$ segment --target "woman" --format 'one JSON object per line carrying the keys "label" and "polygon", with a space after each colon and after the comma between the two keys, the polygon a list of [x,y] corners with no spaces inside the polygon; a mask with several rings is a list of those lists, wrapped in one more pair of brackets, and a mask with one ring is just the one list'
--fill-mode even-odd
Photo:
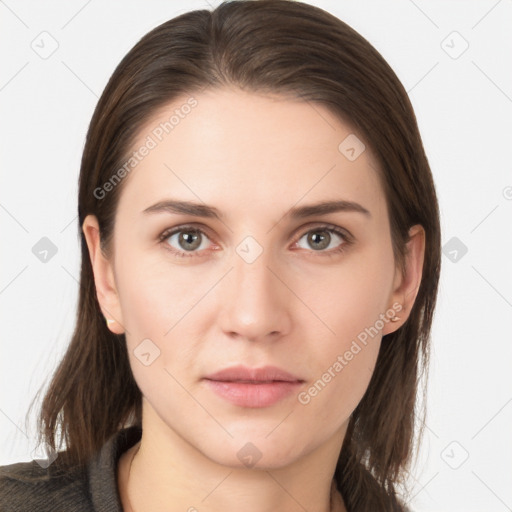
{"label": "woman", "polygon": [[162,24],[143,37],[117,67],[96,107],[86,140],[80,174],[78,208],[82,247],[81,283],[77,322],[73,338],[44,398],[38,421],[48,460],[2,466],[0,476],[1,510],[140,511],[246,510],[389,511],[408,510],[398,492],[412,458],[417,382],[428,361],[428,345],[440,271],[440,226],[435,189],[412,107],[403,86],[379,53],[348,25],[319,8],[288,0],[225,2],[212,11],[191,11]]}

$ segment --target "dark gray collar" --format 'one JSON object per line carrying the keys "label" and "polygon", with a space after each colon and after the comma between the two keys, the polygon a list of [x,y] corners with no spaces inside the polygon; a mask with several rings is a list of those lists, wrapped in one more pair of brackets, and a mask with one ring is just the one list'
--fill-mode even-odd
{"label": "dark gray collar", "polygon": [[134,445],[141,439],[142,433],[142,429],[137,426],[132,426],[121,430],[111,437],[103,446],[100,452],[91,461],[88,468],[90,497],[95,512],[122,512],[122,508],[117,483],[117,468],[118,462],[122,454]]}

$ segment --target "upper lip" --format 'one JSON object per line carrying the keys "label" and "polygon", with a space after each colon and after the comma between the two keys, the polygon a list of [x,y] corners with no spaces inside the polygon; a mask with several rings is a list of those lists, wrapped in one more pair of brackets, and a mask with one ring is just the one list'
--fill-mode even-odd
{"label": "upper lip", "polygon": [[298,382],[303,382],[303,380],[296,376],[276,366],[267,366],[259,368],[252,368],[240,365],[226,368],[206,376],[204,379],[220,381],[238,381],[261,382],[277,381]]}

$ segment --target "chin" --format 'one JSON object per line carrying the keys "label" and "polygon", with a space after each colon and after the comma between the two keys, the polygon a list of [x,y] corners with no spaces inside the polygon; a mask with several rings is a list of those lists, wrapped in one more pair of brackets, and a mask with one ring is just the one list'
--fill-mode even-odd
{"label": "chin", "polygon": [[304,447],[298,445],[296,437],[291,436],[284,438],[276,435],[274,439],[266,438],[268,431],[264,434],[252,435],[246,432],[244,436],[235,436],[221,446],[217,446],[212,451],[212,444],[218,442],[218,438],[210,443],[203,452],[206,456],[216,463],[235,469],[242,469],[271,470],[281,468],[293,463],[299,458],[304,451]]}

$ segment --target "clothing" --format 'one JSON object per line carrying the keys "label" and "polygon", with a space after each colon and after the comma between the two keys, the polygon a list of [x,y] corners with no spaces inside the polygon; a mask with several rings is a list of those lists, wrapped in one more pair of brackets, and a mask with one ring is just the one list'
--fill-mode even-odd
{"label": "clothing", "polygon": [[[0,512],[123,512],[117,485],[117,470],[118,462],[122,454],[137,443],[141,439],[142,431],[140,427],[133,426],[121,430],[110,438],[85,469],[69,473],[65,476],[56,476],[52,470],[52,464],[46,470],[36,461],[18,463],[0,466]],[[404,510],[412,512],[409,508]]]}
{"label": "clothing", "polygon": [[52,464],[46,470],[36,461],[18,463],[0,466],[0,512],[122,512],[122,508],[117,485],[117,465],[122,454],[141,439],[142,431],[139,427],[133,426],[121,430],[110,438],[103,446],[99,453],[94,457],[84,470],[71,473],[65,477],[57,477],[52,474]]}

